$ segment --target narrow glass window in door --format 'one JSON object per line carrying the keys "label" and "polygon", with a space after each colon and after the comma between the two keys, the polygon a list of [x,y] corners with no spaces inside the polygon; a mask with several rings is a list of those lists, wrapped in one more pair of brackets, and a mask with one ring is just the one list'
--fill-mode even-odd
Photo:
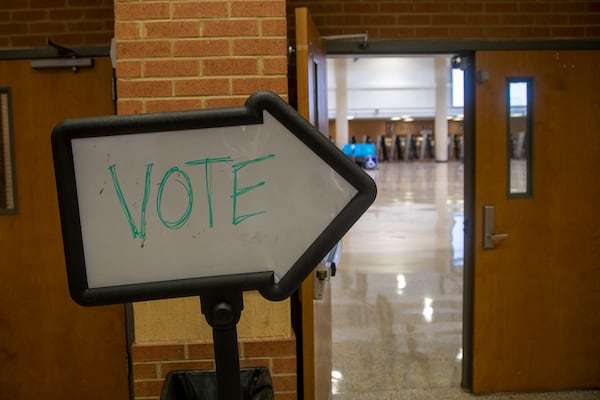
{"label": "narrow glass window in door", "polygon": [[532,196],[532,154],[533,140],[532,121],[533,115],[532,111],[533,89],[533,78],[508,78],[507,83],[507,163],[508,198],[527,198]]}
{"label": "narrow glass window in door", "polygon": [[10,101],[11,103],[11,93],[9,88],[0,88],[0,214],[12,214],[16,213],[16,196],[13,152],[12,133],[11,110]]}

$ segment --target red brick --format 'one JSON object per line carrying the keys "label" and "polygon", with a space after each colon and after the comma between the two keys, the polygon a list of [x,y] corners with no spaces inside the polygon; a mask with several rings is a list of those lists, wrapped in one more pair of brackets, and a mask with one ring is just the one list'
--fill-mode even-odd
{"label": "red brick", "polygon": [[164,378],[169,372],[174,371],[179,371],[184,370],[188,371],[195,370],[199,370],[203,371],[210,370],[214,370],[215,366],[214,362],[210,361],[182,361],[184,362],[179,362],[161,363],[161,375],[160,377]]}
{"label": "red brick", "polygon": [[485,8],[485,12],[497,13],[516,12],[517,10],[517,6],[516,2],[505,2],[495,3],[497,2],[491,3],[487,2],[484,4]]}
{"label": "red brick", "polygon": [[585,28],[581,27],[551,27],[551,36],[555,38],[572,38],[583,37],[585,34]]}
{"label": "red brick", "polygon": [[88,45],[99,44],[97,45],[110,46],[111,40],[114,36],[111,32],[107,31],[103,32],[94,32],[82,34],[79,34],[82,40],[82,44]]}
{"label": "red brick", "polygon": [[118,59],[131,58],[156,57],[165,57],[170,55],[171,43],[167,41],[147,41],[139,42],[117,42],[116,47],[117,57]]}
{"label": "red brick", "polygon": [[9,36],[20,34],[25,34],[29,32],[28,26],[27,24],[17,23],[10,23],[8,24],[0,24],[0,34],[4,35]]}
{"label": "red brick", "polygon": [[202,18],[214,18],[221,17],[225,18],[227,15],[227,2],[199,2],[187,3],[175,2],[173,5],[173,18],[179,19]]}
{"label": "red brick", "polygon": [[587,27],[585,36],[589,38],[593,38],[593,37],[597,38],[600,37],[600,27]]}
{"label": "red brick", "polygon": [[498,27],[494,27],[484,28],[484,33],[486,37],[501,38],[515,38],[520,36],[518,30],[513,27],[496,26]]}
{"label": "red brick", "polygon": [[449,36],[449,28],[429,27],[418,28],[415,28],[415,33],[416,37],[421,38],[445,38]]}
{"label": "red brick", "polygon": [[399,15],[396,22],[399,25],[404,26],[408,26],[415,25],[413,26],[424,25],[431,25],[431,15]]}
{"label": "red brick", "polygon": [[[13,11],[11,15],[11,21],[38,21],[47,19],[48,12],[44,10],[24,10],[22,11]],[[65,19],[62,17],[52,17],[51,20],[61,19]],[[8,21],[8,15],[7,18],[2,18],[1,21]],[[77,12],[81,14],[81,12]]]}
{"label": "red brick", "polygon": [[141,77],[142,65],[140,61],[124,61],[118,60],[116,66],[116,74],[117,78],[136,78]]}
{"label": "red brick", "polygon": [[410,13],[414,11],[414,4],[411,2],[402,2],[404,3],[397,2],[393,2],[387,3],[381,3],[380,8],[380,12],[385,14],[389,14],[391,13],[395,14],[402,13],[402,14],[406,13]]}
{"label": "red brick", "polygon": [[[395,39],[399,38],[403,39],[408,38],[415,38],[415,27],[403,27],[399,26],[397,27],[393,27],[387,28],[381,27],[378,29],[380,33],[378,37],[383,37],[391,39]],[[368,33],[371,35],[371,32]]]}
{"label": "red brick", "polygon": [[164,97],[172,95],[172,85],[170,81],[126,81],[122,80],[118,82],[118,93],[119,97],[128,98]]}
{"label": "red brick", "polygon": [[532,15],[514,14],[507,14],[502,16],[502,25],[507,26],[532,25],[534,18]]}
{"label": "red brick", "polygon": [[117,114],[119,115],[138,114],[143,112],[143,102],[139,100],[134,100],[118,99],[117,106]]}
{"label": "red brick", "polygon": [[243,106],[247,100],[247,96],[230,96],[228,97],[212,97],[204,100],[204,108],[213,108],[234,107]]}
{"label": "red brick", "polygon": [[224,56],[229,54],[229,42],[226,40],[212,40],[198,39],[196,40],[178,40],[173,45],[173,54],[175,57],[220,56]]}
{"label": "red brick", "polygon": [[66,0],[29,0],[29,6],[31,9],[42,8],[63,8],[67,6]]}
{"label": "red brick", "polygon": [[484,29],[481,27],[477,27],[465,26],[463,27],[454,27],[450,28],[448,33],[449,37],[454,38],[460,39],[465,38],[478,38],[483,37]]}
{"label": "red brick", "polygon": [[223,76],[244,75],[256,75],[258,71],[257,62],[257,58],[222,58],[218,59],[208,59],[203,61],[203,75],[208,76],[225,75]]}
{"label": "red brick", "polygon": [[369,14],[378,14],[378,8],[376,2],[360,3],[348,2],[344,2],[343,9],[342,13],[347,14],[362,14],[360,15]]}
{"label": "red brick", "polygon": [[218,37],[241,36],[254,36],[258,35],[258,20],[210,20],[203,23],[203,37]]}
{"label": "red brick", "polygon": [[376,15],[372,14],[370,15],[362,15],[362,19],[365,25],[370,26],[388,26],[396,24],[397,21],[396,16],[390,15]]}
{"label": "red brick", "polygon": [[260,77],[256,78],[232,78],[232,94],[251,94],[257,91],[264,90],[269,90],[279,94],[280,93],[287,93],[288,88],[287,85],[287,77]]}
{"label": "red brick", "polygon": [[[11,47],[43,47],[47,45],[46,40],[47,42],[47,35],[43,34],[38,35],[34,35],[12,36],[10,39]],[[57,39],[53,35],[53,40]],[[64,42],[60,44],[65,44]]]}
{"label": "red brick", "polygon": [[246,1],[240,2],[231,2],[231,17],[273,17],[277,16],[286,17],[286,3],[282,1],[271,1],[273,2],[266,1],[262,2]]}
{"label": "red brick", "polygon": [[287,58],[282,56],[283,57],[271,58],[263,58],[262,63],[263,67],[261,72],[265,75],[274,75],[281,74],[285,75],[288,71],[288,65]]}
{"label": "red brick", "polygon": [[114,27],[115,31],[115,37],[121,39],[132,39],[141,37],[141,24],[137,22],[117,22]]}
{"label": "red brick", "polygon": [[192,360],[207,359],[214,359],[214,347],[212,343],[201,342],[203,343],[188,343],[187,348],[188,346],[188,359]]}
{"label": "red brick", "polygon": [[202,100],[197,98],[187,99],[174,98],[170,98],[166,99],[154,100],[150,99],[146,101],[146,107],[145,112],[161,112],[170,111],[193,110],[202,109]]}
{"label": "red brick", "polygon": [[[183,359],[184,355],[184,346],[181,344],[133,344],[132,349],[132,356],[133,362],[146,361],[162,361]],[[157,85],[158,87],[159,82],[140,82],[142,84]],[[145,97],[143,96],[129,96],[132,97]],[[130,83],[128,82],[120,82],[121,84],[126,83]],[[139,84],[136,86],[144,86]],[[171,83],[167,82],[170,86]],[[139,82],[133,82],[134,84]]]}
{"label": "red brick", "polygon": [[96,31],[100,31],[104,29],[104,24],[99,21],[93,22],[87,21],[85,22],[76,22],[67,24],[68,31],[72,32],[75,31],[81,32]]}
{"label": "red brick", "polygon": [[273,374],[292,373],[296,373],[297,367],[297,361],[296,357],[292,357],[288,358],[273,358],[272,360],[273,370]]}
{"label": "red brick", "polygon": [[144,2],[142,3],[115,3],[115,19],[119,21],[122,20],[137,20],[160,19],[164,19],[169,18],[169,2],[158,3]]}
{"label": "red brick", "polygon": [[167,22],[145,22],[143,25],[146,33],[146,37],[151,38],[175,38],[200,37],[200,29],[198,21],[169,21]]}
{"label": "red brick", "polygon": [[22,9],[27,8],[23,1],[21,0],[2,0],[2,2],[0,2],[0,9],[6,10],[17,9]]}
{"label": "red brick", "polygon": [[[544,14],[542,15],[538,15],[532,16],[533,22],[537,25],[568,25],[570,20],[568,15],[564,14]],[[502,20],[507,22],[508,22],[507,18]]]}
{"label": "red brick", "polygon": [[29,25],[30,29],[30,33],[36,34],[37,33],[58,33],[67,32],[67,26],[65,23],[45,22],[41,22],[37,23],[30,23]]}
{"label": "red brick", "polygon": [[360,26],[362,23],[362,16],[358,15],[328,15],[325,20],[324,25],[331,26],[347,26],[351,25]]}
{"label": "red brick", "polygon": [[484,26],[488,26],[497,25],[501,23],[502,19],[502,15],[468,15],[466,18],[466,23],[471,26],[473,25]]}
{"label": "red brick", "polygon": [[534,2],[518,1],[518,11],[522,13],[548,13],[551,9],[550,5],[546,3]]}
{"label": "red brick", "polygon": [[275,398],[278,400],[297,400],[297,395],[296,391],[292,391],[294,392],[275,392]]}
{"label": "red brick", "polygon": [[133,375],[135,380],[140,380],[155,379],[159,378],[157,370],[157,364],[153,363],[135,363],[133,366]]}
{"label": "red brick", "polygon": [[[570,1],[566,2],[555,2],[548,4],[551,8],[552,12],[556,13],[579,12],[583,13],[588,11],[586,6],[591,2],[588,1]],[[595,3],[599,5],[596,7],[600,7],[600,3]]]}
{"label": "red brick", "polygon": [[229,79],[220,79],[214,78],[210,79],[199,78],[201,79],[192,79],[178,80],[174,82],[175,86],[175,96],[209,95],[221,95],[230,93],[229,86]]}
{"label": "red brick", "polygon": [[484,7],[483,2],[460,2],[462,3],[456,2],[450,2],[448,6],[449,8],[449,12],[454,13],[478,13],[483,11]]}
{"label": "red brick", "polygon": [[92,20],[97,19],[103,19],[113,21],[114,19],[114,10],[113,6],[108,8],[102,8],[85,9],[84,18]]}
{"label": "red brick", "polygon": [[428,2],[416,1],[414,6],[415,8],[415,12],[420,13],[444,13],[448,12],[448,5],[449,1],[445,2],[441,1],[433,2]]}
{"label": "red brick", "polygon": [[243,368],[256,368],[261,367],[270,368],[271,366],[271,360],[268,358],[263,358],[261,359],[241,359],[240,362],[240,367]]}
{"label": "red brick", "polygon": [[285,38],[279,39],[234,39],[233,44],[233,55],[280,55],[286,53],[287,46],[287,42]]}
{"label": "red brick", "polygon": [[600,14],[593,14],[589,14],[577,15],[573,15],[569,16],[569,23],[575,25],[600,26]]}
{"label": "red brick", "polygon": [[296,352],[296,344],[295,340],[285,339],[280,340],[243,342],[243,347],[244,351],[243,355],[248,358],[255,357],[266,357],[289,356],[295,356]]}
{"label": "red brick", "polygon": [[196,60],[149,60],[144,62],[144,77],[174,77],[195,76],[199,76],[199,62]]}
{"label": "red brick", "polygon": [[523,37],[532,38],[545,38],[550,37],[551,33],[551,28],[549,27],[521,27],[520,26],[519,31],[523,36]]}
{"label": "red brick", "polygon": [[277,19],[271,19],[261,20],[260,25],[261,26],[260,31],[261,36],[285,36],[287,33],[287,21],[283,18],[279,18]]}
{"label": "red brick", "polygon": [[274,391],[277,392],[282,391],[280,392],[295,391],[297,388],[297,379],[295,374],[288,375],[276,375],[272,376],[273,386]]}
{"label": "red brick", "polygon": [[152,396],[159,398],[164,381],[165,380],[149,380],[147,381],[134,381],[134,393],[135,397],[154,397]]}
{"label": "red brick", "polygon": [[466,25],[466,15],[454,14],[452,15],[432,15],[432,25],[436,26],[438,25],[442,25],[446,26],[451,25]]}

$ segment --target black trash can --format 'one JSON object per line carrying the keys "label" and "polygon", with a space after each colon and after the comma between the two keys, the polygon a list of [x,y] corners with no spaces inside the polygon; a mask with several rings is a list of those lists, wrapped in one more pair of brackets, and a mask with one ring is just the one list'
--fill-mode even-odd
{"label": "black trash can", "polygon": [[[217,388],[216,371],[172,371],[167,374],[162,388],[160,400],[217,400]],[[272,380],[268,368],[261,367],[259,368],[245,368],[241,369],[240,374],[242,394],[242,400],[274,400],[274,394],[272,384]]]}

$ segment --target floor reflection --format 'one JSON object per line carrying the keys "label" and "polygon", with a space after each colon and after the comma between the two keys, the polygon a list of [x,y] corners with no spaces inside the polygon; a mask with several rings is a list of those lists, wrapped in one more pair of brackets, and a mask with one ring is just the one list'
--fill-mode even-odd
{"label": "floor reflection", "polygon": [[[407,163],[381,163],[379,169],[369,172],[378,184],[378,199],[345,237],[343,252],[337,274],[332,280],[333,326],[333,358],[332,387],[334,400],[437,399],[460,399],[473,397],[460,390],[462,351],[463,228],[464,219],[463,166],[460,162],[442,163],[423,162]],[[511,399],[595,399],[600,392],[494,396],[496,400]]]}

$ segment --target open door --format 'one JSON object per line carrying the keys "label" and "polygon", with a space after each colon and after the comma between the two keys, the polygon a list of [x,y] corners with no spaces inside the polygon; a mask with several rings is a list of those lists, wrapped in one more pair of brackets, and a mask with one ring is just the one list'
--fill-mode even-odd
{"label": "open door", "polygon": [[[299,301],[301,317],[301,333],[299,337],[301,352],[298,356],[302,358],[301,362],[302,370],[298,373],[302,380],[299,390],[305,400],[329,400],[331,392],[331,369],[332,365],[331,330],[331,296],[328,279],[317,279],[313,272],[301,286],[299,293]],[[323,134],[328,135],[327,94],[326,78],[327,74],[326,55],[320,34],[306,8],[300,8],[295,11],[296,23],[296,56],[297,78],[297,107],[300,114],[319,129]]]}
{"label": "open door", "polygon": [[600,312],[600,237],[599,233],[600,171],[598,165],[600,150],[600,51],[485,51],[476,53],[475,187],[473,376],[472,387],[474,393],[544,391],[600,387]]}
{"label": "open door", "polygon": [[15,154],[18,214],[0,215],[0,372],[0,399],[107,399],[124,400],[129,398],[129,389],[124,309],[123,305],[91,308],[80,307],[69,297],[50,142],[51,131],[61,119],[114,114],[114,107],[111,94],[112,65],[109,57],[95,59],[94,68],[82,68],[77,73],[69,69],[34,70],[29,60],[0,60],[0,87],[10,87],[12,94],[11,105]]}

